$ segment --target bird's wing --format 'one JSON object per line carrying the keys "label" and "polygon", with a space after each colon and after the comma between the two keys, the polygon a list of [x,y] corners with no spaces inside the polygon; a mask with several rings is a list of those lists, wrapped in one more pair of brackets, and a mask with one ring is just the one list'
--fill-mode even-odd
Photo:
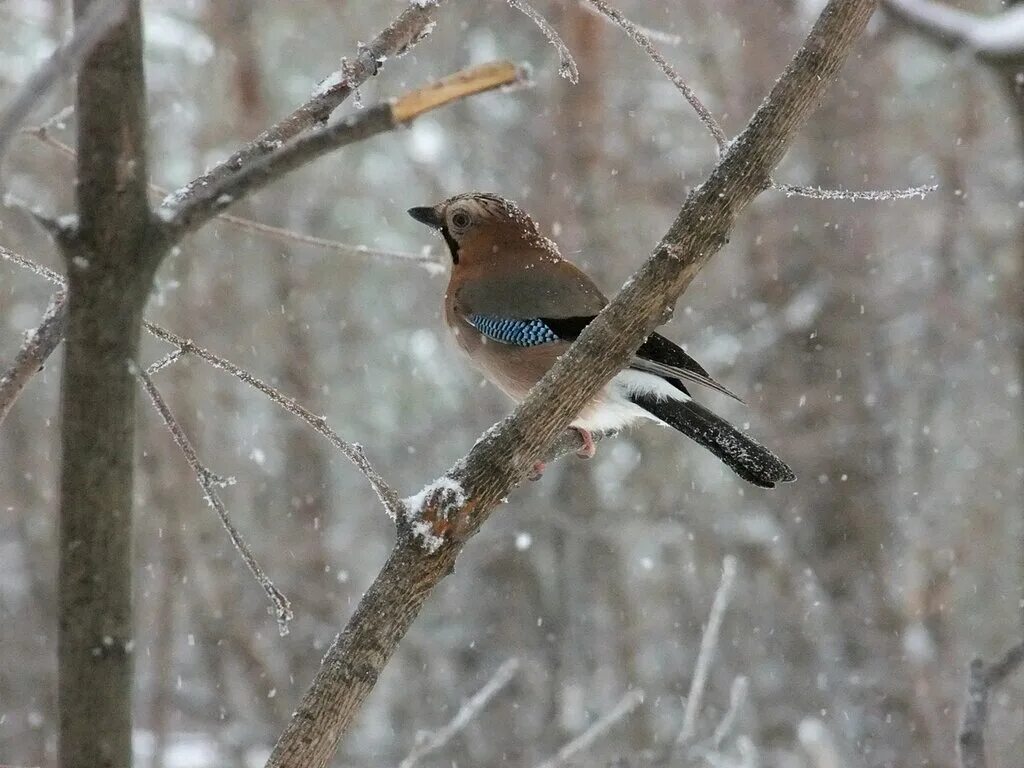
{"label": "bird's wing", "polygon": [[[637,351],[630,364],[630,368],[647,372],[670,379],[677,379],[705,386],[742,402],[740,397],[712,378],[704,368],[675,343],[658,333],[652,333]],[[543,323],[563,341],[573,341],[594,317],[574,317],[558,319],[543,318]]]}
{"label": "bird's wing", "polygon": [[551,259],[545,252],[532,261],[507,264],[509,269],[489,268],[485,273],[463,274],[455,287],[456,295],[452,297],[459,314],[467,318],[474,314],[513,319],[530,320],[543,317],[571,317],[585,315],[595,316],[607,303],[606,298],[588,276],[568,261]]}

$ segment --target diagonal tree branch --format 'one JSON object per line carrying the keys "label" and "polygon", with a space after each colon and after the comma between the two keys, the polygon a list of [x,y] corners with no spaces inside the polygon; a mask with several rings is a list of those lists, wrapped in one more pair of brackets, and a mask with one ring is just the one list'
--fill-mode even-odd
{"label": "diagonal tree branch", "polygon": [[525,81],[525,70],[508,62],[497,62],[465,69],[424,87],[407,93],[395,100],[386,101],[345,118],[337,123],[296,139],[264,157],[252,161],[237,172],[197,189],[184,203],[166,203],[160,212],[165,222],[164,235],[171,242],[175,242],[185,235],[201,226],[226,208],[291,171],[303,166],[336,149],[394,129],[407,124],[423,114],[463,98]]}
{"label": "diagonal tree branch", "polygon": [[92,4],[77,21],[71,37],[57,48],[51,56],[32,75],[15,95],[7,107],[0,115],[0,164],[11,140],[32,110],[60,78],[69,75],[92,49],[123,17],[127,0],[101,0]]}
{"label": "diagonal tree branch", "polygon": [[45,361],[63,339],[67,321],[66,294],[62,288],[53,295],[38,327],[33,331],[29,332],[11,367],[5,372],[0,374],[0,423],[2,423],[27,383],[42,367]]}
{"label": "diagonal tree branch", "polygon": [[1024,62],[1024,5],[1014,5],[996,14],[986,16],[965,11],[936,0],[882,0],[882,6],[890,17],[904,25],[913,29],[934,42],[949,48],[965,48],[986,63],[1003,65]]}
{"label": "diagonal tree branch", "polygon": [[386,563],[360,602],[344,631],[338,636],[273,751],[267,766],[323,768],[332,758],[338,743],[433,588],[451,571],[463,545],[581,409],[626,362],[708,260],[725,243],[735,218],[755,196],[770,186],[770,175],[797,131],[809,117],[832,82],[877,5],[877,0],[830,0],[799,51],[739,137],[730,144],[708,179],[690,193],[673,225],[649,259],[536,386],[515,412],[485,435],[464,459],[408,503],[407,516],[399,521],[399,538]]}
{"label": "diagonal tree branch", "polygon": [[378,72],[383,61],[403,55],[429,34],[434,22],[433,15],[441,0],[419,0],[411,4],[368,44],[360,47],[357,55],[344,63],[343,70],[335,73],[324,80],[308,101],[235,152],[227,159],[170,195],[167,202],[179,206],[203,190],[221,182],[249,164],[273,152],[282,145],[304,132],[326,122],[333,112],[364,83]]}

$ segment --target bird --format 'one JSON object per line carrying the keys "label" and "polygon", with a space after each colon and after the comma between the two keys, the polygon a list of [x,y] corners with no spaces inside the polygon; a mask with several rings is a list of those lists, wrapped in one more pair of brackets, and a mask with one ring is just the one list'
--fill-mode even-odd
{"label": "bird", "polygon": [[[409,208],[410,217],[440,233],[451,255],[451,272],[444,299],[443,318],[458,346],[485,377],[516,402],[521,400],[609,301],[589,276],[561,256],[555,243],[543,235],[534,221],[516,203],[494,194],[473,192],[453,196],[435,205]],[[591,458],[596,450],[592,433],[622,429],[647,419],[673,428],[711,452],[743,480],[765,489],[797,479],[788,465],[769,450],[693,399],[687,386],[696,384],[740,400],[670,339],[654,332],[641,345],[627,367],[612,378],[569,424],[581,437],[580,457]],[[538,462],[533,478],[539,477],[544,465]]]}

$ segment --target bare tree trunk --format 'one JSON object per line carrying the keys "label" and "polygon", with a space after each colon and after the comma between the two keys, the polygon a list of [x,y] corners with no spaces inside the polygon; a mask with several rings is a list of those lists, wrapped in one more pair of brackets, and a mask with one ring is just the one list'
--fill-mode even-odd
{"label": "bare tree trunk", "polygon": [[[137,354],[141,318],[159,251],[149,245],[151,216],[147,206],[146,128],[140,5],[137,0],[128,4],[126,16],[86,58],[78,78],[78,228],[62,241],[69,279],[69,309],[61,403],[63,465],[61,477],[58,603],[59,629],[58,649],[59,757],[62,768],[131,766],[132,609],[131,600],[131,552],[135,382],[129,366]],[[75,0],[75,18],[80,20],[93,0]]]}

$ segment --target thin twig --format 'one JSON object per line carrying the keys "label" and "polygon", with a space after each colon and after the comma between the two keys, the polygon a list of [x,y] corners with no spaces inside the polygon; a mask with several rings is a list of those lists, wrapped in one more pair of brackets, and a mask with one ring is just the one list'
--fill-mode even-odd
{"label": "thin twig", "polygon": [[[356,256],[412,263],[425,269],[433,275],[443,271],[444,263],[432,249],[417,253],[376,249],[364,245],[344,243],[329,239],[313,236],[228,213],[219,213],[215,219],[239,228],[257,232],[284,241],[294,242],[348,256]],[[31,136],[73,160],[76,156],[74,149],[52,136],[45,125],[21,129],[21,133]],[[150,182],[149,189],[162,199],[171,193],[165,188]]]}
{"label": "thin twig", "polygon": [[729,707],[715,729],[711,740],[712,748],[716,751],[720,750],[722,746],[734,730],[741,711],[746,701],[749,690],[749,680],[746,676],[738,675],[734,679],[730,689]]}
{"label": "thin twig", "polygon": [[719,155],[723,154],[728,144],[728,140],[721,126],[696,94],[656,48],[647,34],[637,25],[628,19],[619,11],[603,0],[586,0],[596,9],[623,29],[632,40],[643,49],[681,93],[694,110],[698,117],[715,140]]}
{"label": "thin twig", "polygon": [[579,72],[575,61],[569,49],[553,27],[540,13],[524,0],[507,0],[508,4],[525,15],[540,29],[542,33],[558,53],[560,62],[558,72],[560,76],[568,80],[573,84],[577,84],[579,79]]}
{"label": "thin twig", "polygon": [[2,423],[28,382],[42,367],[44,362],[63,339],[67,324],[66,292],[62,289],[54,293],[38,327],[27,334],[25,341],[19,350],[11,367],[0,376],[0,423]]}
{"label": "thin twig", "polygon": [[395,518],[400,517],[404,509],[398,494],[387,483],[368,460],[360,444],[346,442],[327,422],[325,417],[316,415],[293,399],[228,360],[213,353],[190,340],[152,323],[144,322],[145,329],[154,336],[172,345],[180,352],[194,355],[215,367],[226,372],[267,396],[271,401],[299,418],[329,441],[345,455],[368,480],[386,510]]}
{"label": "thin twig", "polygon": [[967,695],[958,741],[962,768],[986,768],[985,743],[985,731],[988,722],[989,708],[989,701],[992,691],[1024,664],[1024,641],[1009,650],[1001,659],[987,666],[981,658],[975,658],[970,665],[968,678]]}
{"label": "thin twig", "polygon": [[[652,41],[674,46],[680,45],[683,39],[681,35],[674,33],[661,30],[655,29],[630,21],[631,24],[639,30]],[[579,6],[596,15],[611,21],[612,19],[599,11],[587,0],[578,0]]]}
{"label": "thin twig", "polygon": [[815,186],[806,186],[786,184],[773,181],[771,186],[789,196],[799,196],[823,200],[870,201],[888,201],[910,199],[918,197],[922,199],[939,187],[935,185],[924,185],[903,189],[856,190],[832,189],[826,189]]}
{"label": "thin twig", "polygon": [[308,101],[235,152],[228,158],[175,192],[171,199],[175,205],[181,205],[204,190],[218,184],[255,161],[270,154],[287,142],[304,132],[326,122],[337,108],[364,83],[378,72],[383,62],[404,54],[429,34],[434,24],[433,15],[439,2],[416,2],[407,4],[407,8],[368,44],[359,46],[357,55],[348,59],[343,78],[333,78],[330,87],[317,89]]}
{"label": "thin twig", "polygon": [[403,95],[396,100],[386,101],[347,117],[331,125],[295,139],[272,152],[248,163],[236,172],[218,181],[196,189],[184,198],[177,192],[167,197],[158,212],[164,223],[164,236],[171,242],[175,242],[187,233],[193,231],[229,206],[286,174],[334,150],[405,125],[428,112],[467,97],[522,82],[526,79],[525,69],[506,61],[500,61],[468,68]]}
{"label": "thin twig", "polygon": [[305,234],[226,213],[222,213],[216,219],[237,227],[273,237],[279,240],[294,242],[346,256],[357,256],[401,262],[407,262],[425,268],[431,275],[443,272],[446,266],[432,249],[419,253],[385,250],[373,248],[363,245],[353,245]]}
{"label": "thin twig", "polygon": [[737,559],[730,555],[723,559],[721,579],[713,600],[709,615],[708,622],[703,634],[688,695],[684,712],[683,724],[676,740],[676,747],[681,748],[692,740],[696,731],[696,724],[700,711],[710,669],[718,645],[721,626],[730,600],[737,570]]}
{"label": "thin twig", "polygon": [[1,245],[0,246],[0,258],[6,260],[43,278],[56,285],[63,287],[66,285],[65,278],[57,272],[37,263],[18,254]]}
{"label": "thin twig", "polygon": [[0,116],[0,162],[2,160],[9,143],[32,110],[60,78],[71,73],[108,31],[121,21],[127,0],[101,0],[90,5],[75,26],[72,36],[57,48],[41,67],[35,71],[19,90]]}
{"label": "thin twig", "polygon": [[436,731],[426,734],[425,738],[417,744],[401,763],[399,768],[413,768],[424,757],[444,747],[469,724],[512,679],[520,668],[520,662],[514,658],[501,665],[489,681],[475,694],[465,702],[449,723]]}
{"label": "thin twig", "polygon": [[540,764],[537,768],[557,768],[564,765],[577,755],[590,748],[595,741],[602,736],[612,727],[634,711],[644,701],[644,692],[638,688],[626,693],[613,709],[597,720],[581,734],[565,745],[552,757]]}
{"label": "thin twig", "polygon": [[288,623],[293,617],[289,601],[265,573],[239,531],[233,523],[229,513],[217,491],[217,486],[232,485],[234,480],[220,478],[203,465],[191,443],[147,372],[137,366],[133,366],[135,374],[139,379],[189,465],[195,474],[207,501],[217,513],[232,542],[252,574],[270,599],[281,636],[288,634]]}

